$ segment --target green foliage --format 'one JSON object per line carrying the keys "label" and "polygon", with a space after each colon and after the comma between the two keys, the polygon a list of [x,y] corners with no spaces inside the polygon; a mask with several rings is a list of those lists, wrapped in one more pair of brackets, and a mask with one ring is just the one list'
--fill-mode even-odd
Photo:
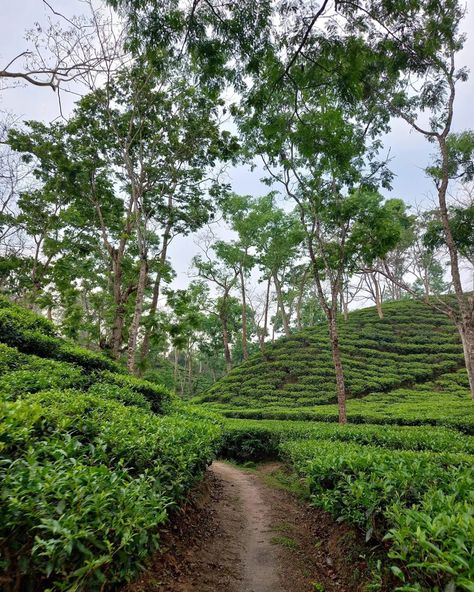
{"label": "green foliage", "polygon": [[[0,338],[12,345],[0,344],[0,547],[1,584],[18,581],[23,589],[98,591],[130,579],[137,574],[148,554],[159,546],[159,527],[165,523],[170,509],[177,505],[211,460],[218,445],[221,431],[220,422],[210,413],[178,403],[163,386],[111,371],[119,368],[106,358],[70,344],[55,336],[53,326],[34,314],[2,301],[0,305],[2,320]],[[51,344],[50,360],[45,343]]]}
{"label": "green foliage", "polygon": [[286,421],[227,419],[224,424],[224,430],[221,451],[223,456],[241,461],[270,459],[278,456],[280,443],[288,441],[322,439],[327,440],[382,446],[389,449],[414,450],[425,450],[439,452],[463,452],[474,454],[474,437],[463,435],[454,430],[440,427],[422,426],[383,426],[371,424],[341,426],[328,423],[297,421]]}
{"label": "green foliage", "polygon": [[[369,413],[373,410],[366,402],[379,401],[383,404],[387,397],[396,390],[393,401],[403,402],[402,387],[409,391],[419,392],[418,387],[437,376],[455,371],[463,364],[463,352],[456,329],[447,317],[419,302],[405,301],[384,304],[385,319],[380,320],[374,308],[363,309],[351,313],[347,322],[340,322],[340,343],[349,398],[364,398],[364,404],[354,401],[348,401],[349,420],[365,408]],[[199,397],[197,401],[228,410],[260,409],[264,412],[277,409],[294,413],[296,409],[313,414],[327,414],[332,410],[326,405],[335,401],[335,380],[326,326],[320,324],[267,345],[264,353],[255,354],[242,364],[234,369]]]}
{"label": "green foliage", "polygon": [[340,519],[354,523],[365,530],[367,539],[373,538],[390,542],[389,558],[399,560],[391,567],[400,584],[397,590],[428,590],[439,591],[451,588],[470,591],[474,572],[471,555],[474,542],[474,522],[473,503],[474,477],[472,469],[473,456],[459,454],[386,450],[382,448],[322,440],[284,443],[280,449],[297,470],[308,479],[314,505],[332,513]]}
{"label": "green foliage", "polygon": [[109,382],[119,387],[122,387],[129,391],[139,394],[150,403],[152,411],[159,413],[164,411],[167,403],[171,400],[171,393],[166,387],[143,380],[130,375],[112,373],[107,371],[103,371],[100,376],[105,382]]}
{"label": "green foliage", "polygon": [[[374,393],[359,400],[349,400],[347,404],[350,423],[362,423],[408,425],[437,425],[455,428],[467,434],[474,435],[474,416],[472,412],[472,403],[469,397],[469,386],[467,374],[463,369],[458,372],[442,375],[436,380],[422,383],[409,388],[396,389],[388,393]],[[336,405],[319,405],[315,407],[307,407],[271,406],[256,408],[238,407],[235,400],[231,405],[209,405],[213,410],[218,411],[228,417],[258,419],[285,419],[336,422],[338,418]]]}
{"label": "green foliage", "polygon": [[67,362],[73,363],[83,367],[87,370],[106,369],[116,372],[121,372],[122,368],[116,363],[101,354],[90,351],[58,338],[51,322],[36,314],[13,304],[2,298],[0,302],[0,342],[17,348],[20,352]]}

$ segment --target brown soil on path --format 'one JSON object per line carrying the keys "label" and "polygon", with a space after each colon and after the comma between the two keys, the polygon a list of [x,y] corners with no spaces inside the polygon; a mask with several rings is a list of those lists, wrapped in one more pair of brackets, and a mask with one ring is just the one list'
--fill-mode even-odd
{"label": "brown soil on path", "polygon": [[361,548],[356,533],[344,525],[335,523],[326,513],[316,511],[287,491],[267,484],[282,470],[278,463],[262,465],[255,471],[247,471],[223,462],[215,462],[209,470],[203,483],[196,489],[184,510],[176,513],[162,540],[163,551],[154,556],[140,579],[126,587],[122,592],[360,592],[367,578],[367,566],[360,556]]}

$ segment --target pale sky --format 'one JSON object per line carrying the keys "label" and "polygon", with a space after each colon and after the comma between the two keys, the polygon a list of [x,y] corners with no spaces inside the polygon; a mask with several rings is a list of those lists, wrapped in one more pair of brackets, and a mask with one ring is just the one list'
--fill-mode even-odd
{"label": "pale sky", "polygon": [[[433,201],[432,185],[423,172],[433,148],[421,135],[411,131],[404,122],[397,120],[393,124],[391,133],[385,137],[385,147],[390,149],[392,158],[391,167],[396,175],[393,184],[393,191],[386,196],[400,197],[410,204],[421,204]],[[24,32],[38,22],[45,25],[50,12],[42,0],[0,0],[0,67],[4,67],[13,57],[28,47]],[[47,121],[57,118],[59,111],[56,95],[50,89],[26,86],[0,91],[0,110],[6,110],[24,119],[37,119]],[[466,4],[468,11],[463,27],[468,37],[463,51],[458,57],[458,66],[466,66],[472,71],[469,81],[459,85],[455,108],[454,130],[474,129],[474,0],[467,0]],[[169,253],[177,272],[176,287],[183,287],[189,282],[188,271],[192,256],[198,252],[195,236],[177,240]],[[243,167],[229,169],[229,179],[236,193],[258,195],[268,192],[269,188],[260,182],[261,171],[251,171]],[[49,0],[50,4],[58,11],[68,16],[81,13],[81,0]],[[63,109],[66,114],[72,108],[73,96],[63,96]],[[213,228],[214,232],[228,234],[224,228]]]}

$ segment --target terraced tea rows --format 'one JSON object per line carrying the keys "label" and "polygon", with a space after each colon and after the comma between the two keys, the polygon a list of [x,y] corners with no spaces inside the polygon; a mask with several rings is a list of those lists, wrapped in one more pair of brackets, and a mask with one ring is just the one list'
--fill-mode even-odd
{"label": "terraced tea rows", "polygon": [[[371,393],[386,393],[403,386],[410,386],[459,369],[463,363],[462,349],[456,329],[447,317],[419,302],[405,301],[385,305],[385,318],[381,321],[373,308],[353,312],[346,323],[341,322],[341,345],[345,375],[349,396],[353,398],[363,397]],[[297,333],[267,346],[265,352],[256,354],[247,361],[234,369],[199,398],[199,402],[239,408],[268,408],[275,407],[302,408],[335,402],[335,379],[326,327],[324,323],[317,327]]]}

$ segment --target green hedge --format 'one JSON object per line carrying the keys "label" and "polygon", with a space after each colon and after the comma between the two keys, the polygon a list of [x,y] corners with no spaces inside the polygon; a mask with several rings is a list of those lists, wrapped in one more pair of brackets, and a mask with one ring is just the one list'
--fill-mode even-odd
{"label": "green hedge", "polygon": [[51,323],[0,298],[0,376],[0,589],[9,592],[20,590],[72,590],[84,592],[112,589],[137,575],[147,555],[159,546],[159,528],[212,459],[219,444],[221,431],[220,423],[211,413],[182,405],[165,387],[130,376],[116,363],[101,355],[76,346],[58,337]]}
{"label": "green hedge", "polygon": [[55,336],[54,327],[49,321],[29,311],[8,303],[2,299],[2,306],[0,306],[0,342],[12,347],[17,348],[20,352],[77,364],[89,371],[101,369],[117,372],[125,372],[120,365],[101,354],[93,352],[66,341]]}
{"label": "green hedge", "polygon": [[147,410],[81,392],[48,391],[14,402],[2,401],[0,409],[0,500],[0,563],[7,579],[21,581],[23,589],[41,589],[45,587],[68,590],[101,590],[105,580],[108,585],[132,578],[140,568],[140,562],[160,542],[156,528],[164,522],[171,507],[175,506],[212,458],[219,439],[220,429],[215,423],[194,417],[155,416]]}
{"label": "green hedge", "polygon": [[417,451],[460,452],[474,454],[474,437],[462,435],[457,431],[440,427],[422,426],[409,427],[370,425],[350,425],[342,426],[335,424],[297,421],[283,421],[227,419],[224,423],[223,437],[220,451],[222,456],[240,461],[257,461],[277,458],[282,442],[311,439],[320,439],[382,446],[386,448]]}
{"label": "green hedge", "polygon": [[281,445],[282,453],[297,471],[308,479],[313,504],[335,515],[338,519],[350,522],[364,529],[367,537],[390,544],[388,554],[394,561],[392,570],[399,583],[397,590],[414,591],[473,590],[474,572],[473,552],[474,546],[474,490],[473,457],[461,454],[397,451],[336,441],[319,440],[303,442],[288,442]]}

